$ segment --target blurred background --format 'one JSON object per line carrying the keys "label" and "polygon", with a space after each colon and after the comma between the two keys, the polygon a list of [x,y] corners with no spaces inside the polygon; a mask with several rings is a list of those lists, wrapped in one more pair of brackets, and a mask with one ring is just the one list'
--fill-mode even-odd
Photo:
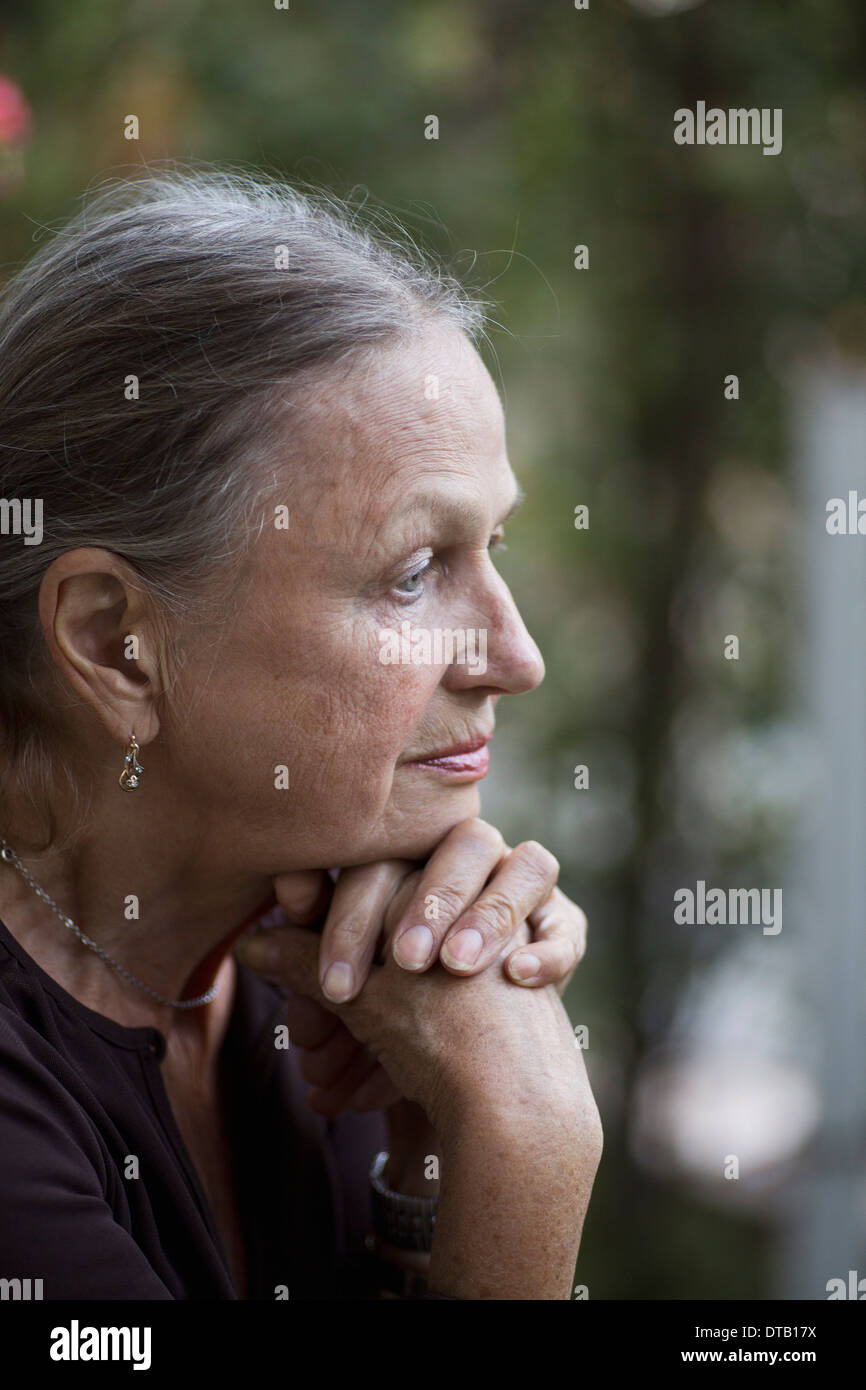
{"label": "blurred background", "polygon": [[[0,46],[0,276],[10,275],[48,225],[62,224],[90,184],[164,158],[238,162],[350,191],[360,185],[499,306],[485,356],[505,401],[511,463],[529,495],[499,563],[548,665],[540,690],[501,706],[483,813],[514,843],[538,838],[560,858],[562,887],[590,916],[590,949],[566,997],[603,1118],[606,1145],[574,1280],[594,1299],[827,1299],[830,1279],[866,1278],[866,640],[864,536],[827,534],[827,501],[866,487],[866,9],[855,0],[589,0],[415,0],[237,5],[236,0],[4,0]],[[673,112],[697,104],[783,110],[783,150],[766,157],[760,145],[677,146]],[[783,926],[678,924],[673,895],[702,881],[709,887],[783,889]],[[139,139],[124,138],[128,114],[139,117]]]}

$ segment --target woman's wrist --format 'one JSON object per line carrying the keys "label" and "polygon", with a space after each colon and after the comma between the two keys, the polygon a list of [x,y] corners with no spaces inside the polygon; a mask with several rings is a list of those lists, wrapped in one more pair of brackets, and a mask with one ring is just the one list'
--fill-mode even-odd
{"label": "woman's wrist", "polygon": [[585,1216],[600,1155],[599,1130],[574,1108],[545,1117],[533,1110],[518,1123],[488,1108],[462,1129],[456,1127],[445,1139],[442,1191],[439,1200],[429,1279],[431,1291],[462,1299],[568,1299]]}

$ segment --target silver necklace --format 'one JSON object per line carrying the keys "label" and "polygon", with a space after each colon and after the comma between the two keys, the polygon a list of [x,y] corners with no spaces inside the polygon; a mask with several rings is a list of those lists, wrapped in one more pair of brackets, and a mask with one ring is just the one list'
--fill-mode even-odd
{"label": "silver necklace", "polygon": [[18,871],[67,928],[74,932],[84,945],[94,952],[130,983],[146,992],[163,1005],[179,1009],[190,1009],[209,1004],[215,998],[220,987],[217,982],[204,994],[194,999],[177,1001],[166,998],[138,979],[121,965],[110,957],[107,952],[85,934],[69,916],[63,913],[54,901],[34,880],[19,858],[4,839],[0,836],[0,858]]}

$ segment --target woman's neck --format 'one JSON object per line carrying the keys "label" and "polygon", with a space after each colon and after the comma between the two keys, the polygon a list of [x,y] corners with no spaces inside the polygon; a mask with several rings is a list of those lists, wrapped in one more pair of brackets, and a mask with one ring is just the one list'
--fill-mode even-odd
{"label": "woman's neck", "polygon": [[67,928],[12,865],[0,863],[0,918],[28,955],[63,988],[85,1006],[127,1027],[148,1026],[205,1044],[219,1026],[224,1000],[234,982],[232,946],[253,919],[272,901],[269,880],[221,880],[213,867],[182,851],[182,845],[168,837],[156,837],[149,847],[138,823],[135,844],[125,852],[121,826],[79,841],[71,852],[20,857],[31,876],[83,932],[140,981],[170,999],[199,997],[218,980],[220,988],[212,1004],[184,1011],[163,1005],[120,975]]}

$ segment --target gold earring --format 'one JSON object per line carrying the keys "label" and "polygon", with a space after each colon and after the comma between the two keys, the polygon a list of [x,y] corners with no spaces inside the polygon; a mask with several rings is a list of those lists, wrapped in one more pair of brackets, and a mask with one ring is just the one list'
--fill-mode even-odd
{"label": "gold earring", "polygon": [[125,756],[125,766],[119,778],[119,784],[125,791],[134,791],[140,787],[140,777],[143,769],[137,758],[137,754],[140,750],[134,734],[132,732]]}

